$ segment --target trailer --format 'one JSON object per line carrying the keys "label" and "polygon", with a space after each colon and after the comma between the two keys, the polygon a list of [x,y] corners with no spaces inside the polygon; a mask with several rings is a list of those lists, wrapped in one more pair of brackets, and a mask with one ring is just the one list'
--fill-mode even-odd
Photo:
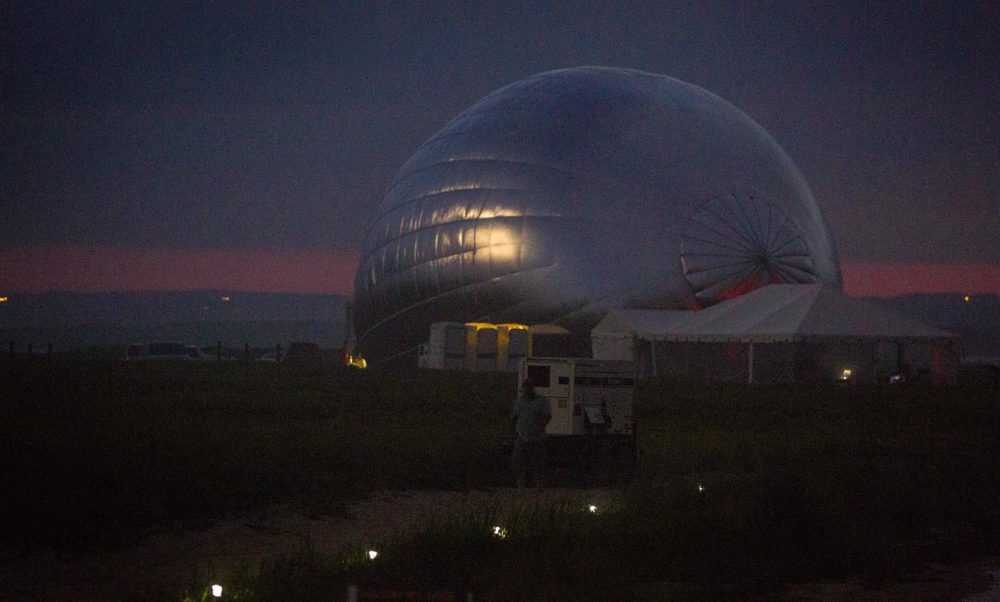
{"label": "trailer", "polygon": [[418,347],[418,368],[430,369],[462,370],[480,372],[516,372],[521,358],[531,356],[532,335],[528,325],[511,323],[496,324],[481,322],[437,322],[431,324],[428,341]]}
{"label": "trailer", "polygon": [[440,369],[463,370],[467,368],[467,349],[468,329],[466,324],[457,322],[439,322],[431,325],[428,342],[420,346],[418,354],[418,366],[422,368]]}
{"label": "trailer", "polygon": [[602,480],[631,476],[638,462],[638,451],[633,407],[635,375],[633,362],[597,360],[586,358],[543,358],[529,357],[521,359],[517,394],[522,395],[524,381],[530,381],[537,394],[550,399],[552,419],[546,427],[548,460],[553,467],[575,467]]}

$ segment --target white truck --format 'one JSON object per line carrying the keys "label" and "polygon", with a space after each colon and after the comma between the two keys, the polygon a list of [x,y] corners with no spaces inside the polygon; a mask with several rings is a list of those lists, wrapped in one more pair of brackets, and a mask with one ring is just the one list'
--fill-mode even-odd
{"label": "white truck", "polygon": [[531,382],[537,394],[548,398],[551,404],[552,418],[546,429],[549,461],[553,464],[578,465],[585,468],[594,467],[604,471],[631,473],[637,462],[636,430],[633,409],[634,385],[634,366],[631,362],[598,360],[586,358],[544,358],[529,357],[521,359],[517,391],[520,396],[525,381]]}

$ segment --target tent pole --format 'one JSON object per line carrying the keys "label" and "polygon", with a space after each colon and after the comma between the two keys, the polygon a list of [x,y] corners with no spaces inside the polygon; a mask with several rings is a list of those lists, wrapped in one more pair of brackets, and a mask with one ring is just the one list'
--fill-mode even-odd
{"label": "tent pole", "polygon": [[754,345],[752,340],[748,344],[748,383],[752,384],[754,381]]}

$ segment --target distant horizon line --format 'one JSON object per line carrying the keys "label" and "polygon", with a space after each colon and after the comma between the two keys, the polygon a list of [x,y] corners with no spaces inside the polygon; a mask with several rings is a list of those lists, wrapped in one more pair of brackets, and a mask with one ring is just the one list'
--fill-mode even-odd
{"label": "distant horizon line", "polygon": [[[215,295],[292,295],[302,297],[341,297],[348,298],[353,297],[355,293],[335,293],[287,291],[247,290],[194,288],[188,289],[147,289],[125,290],[91,290],[51,289],[40,291],[8,291],[0,295],[0,299],[10,300],[11,295],[19,297],[40,297],[46,295],[141,295],[148,294],[159,295],[182,294],[194,294],[201,293]],[[957,292],[953,291],[915,291],[887,294],[861,294],[853,293],[842,288],[845,293],[853,297],[874,298],[880,298],[907,297],[917,295],[933,296],[976,297],[1000,297],[1000,293],[992,291],[977,291],[973,290]]]}
{"label": "distant horizon line", "polygon": [[314,292],[282,291],[252,290],[218,289],[205,288],[163,289],[150,288],[151,289],[118,290],[84,290],[62,289],[50,289],[38,291],[6,291],[0,297],[13,295],[22,296],[38,296],[50,294],[106,295],[149,294],[210,293],[214,295],[283,295],[351,297],[354,293]]}
{"label": "distant horizon line", "polygon": [[[336,247],[291,250],[257,249],[176,250],[114,246],[52,245],[20,245],[3,249],[0,253],[0,297],[58,291],[88,293],[165,292],[216,291],[220,292],[352,296],[356,271],[360,261],[360,252]],[[1000,265],[968,263],[840,260],[844,293],[860,297],[892,297],[913,294],[954,294],[965,295],[1000,294]]]}

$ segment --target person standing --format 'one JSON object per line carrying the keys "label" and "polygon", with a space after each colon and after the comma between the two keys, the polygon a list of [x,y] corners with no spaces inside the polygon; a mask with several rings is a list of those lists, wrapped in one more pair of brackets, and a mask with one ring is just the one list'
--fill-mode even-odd
{"label": "person standing", "polygon": [[530,380],[526,380],[522,385],[522,395],[515,401],[512,418],[515,422],[516,435],[512,458],[512,467],[516,476],[518,488],[524,488],[530,483],[537,487],[544,487],[546,452],[546,427],[552,417],[551,404],[547,398],[537,395]]}

